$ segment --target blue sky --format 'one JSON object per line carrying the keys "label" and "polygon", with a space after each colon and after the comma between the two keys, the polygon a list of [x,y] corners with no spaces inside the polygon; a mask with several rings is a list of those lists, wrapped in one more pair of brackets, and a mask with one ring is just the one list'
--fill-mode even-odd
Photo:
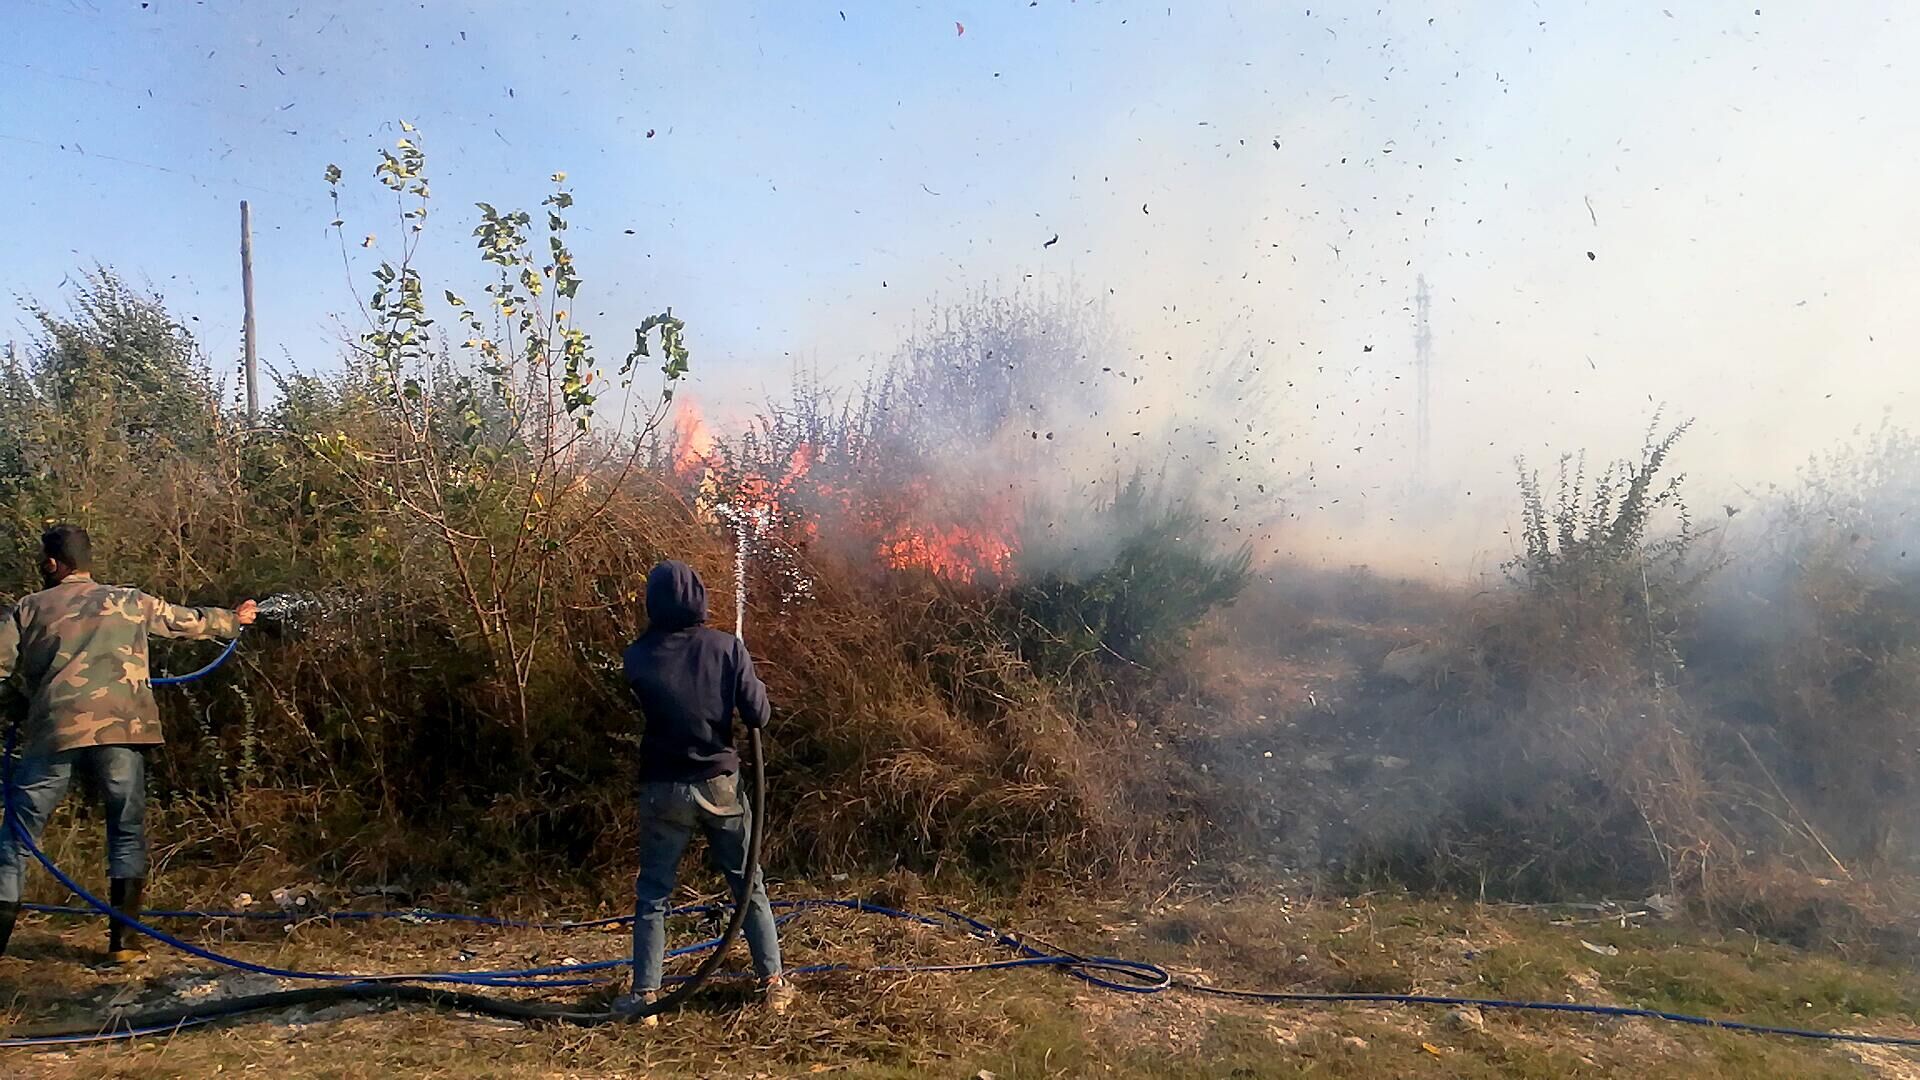
{"label": "blue sky", "polygon": [[[1114,63],[1129,34],[1119,22],[1058,9],[735,6],[727,16],[701,5],[581,5],[534,17],[524,5],[350,3],[311,5],[33,0],[9,80],[21,102],[0,130],[10,160],[0,193],[37,221],[5,272],[10,289],[45,296],[67,271],[96,258],[150,278],[201,319],[201,334],[216,357],[235,348],[235,203],[247,197],[255,213],[263,341],[310,361],[325,353],[326,316],[346,298],[320,173],[332,161],[366,183],[375,148],[392,142],[398,117],[420,125],[436,179],[438,257],[455,254],[478,198],[506,205],[537,202],[553,169],[567,170],[580,204],[575,228],[596,304],[628,318],[670,302],[697,325],[702,357],[718,368],[790,351],[796,333],[834,322],[827,305],[882,306],[888,277],[918,270],[928,238],[950,239],[948,224],[1037,204],[1063,135],[1100,123],[1117,95],[1147,96],[1166,76]],[[356,234],[388,232],[370,200],[349,215]],[[445,271],[473,275],[469,264],[447,257]]]}
{"label": "blue sky", "polygon": [[1435,463],[1459,501],[1506,494],[1512,454],[1631,451],[1656,401],[1701,421],[1689,447],[1696,474],[1731,490],[1787,477],[1798,460],[1916,402],[1920,215],[1909,189],[1920,168],[1917,17],[1904,5],[1728,3],[1140,4],[1108,2],[734,4],[240,3],[235,0],[15,0],[0,122],[0,195],[15,211],[0,287],[52,300],[63,277],[98,260],[155,284],[193,325],[219,367],[238,356],[237,200],[253,202],[263,355],[317,368],[333,362],[336,314],[351,310],[320,173],[337,162],[354,182],[348,231],[393,241],[368,171],[402,117],[420,126],[436,182],[428,284],[471,292],[484,280],[466,247],[473,200],[532,207],[555,169],[568,171],[589,326],[612,353],[639,316],[670,304],[690,322],[698,393],[724,410],[783,384],[796,361],[848,380],[946,297],[1037,280],[1103,296],[1152,375],[1138,404],[1180,409],[1186,373],[1223,341],[1257,342],[1278,392],[1268,420],[1287,432],[1286,456],[1330,478],[1336,454],[1355,494],[1381,496],[1406,469],[1413,276],[1434,283]]}

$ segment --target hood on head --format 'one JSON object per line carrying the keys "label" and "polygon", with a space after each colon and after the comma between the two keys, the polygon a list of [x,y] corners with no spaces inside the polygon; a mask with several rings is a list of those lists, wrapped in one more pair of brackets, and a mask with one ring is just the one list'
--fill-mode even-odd
{"label": "hood on head", "polygon": [[684,562],[668,560],[656,565],[649,574],[645,596],[646,608],[651,628],[671,631],[705,623],[708,613],[706,589],[694,568]]}

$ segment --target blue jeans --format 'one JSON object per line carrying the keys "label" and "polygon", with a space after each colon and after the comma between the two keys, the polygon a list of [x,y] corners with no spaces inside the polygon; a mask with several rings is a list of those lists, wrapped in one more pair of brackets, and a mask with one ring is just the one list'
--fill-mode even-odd
{"label": "blue jeans", "polygon": [[[110,878],[145,878],[148,864],[143,818],[146,792],[145,757],[138,746],[111,745],[82,747],[50,754],[26,755],[15,760],[13,804],[9,808],[37,844],[52,812],[65,795],[76,770],[90,777],[105,801]],[[32,860],[8,826],[0,837],[0,902],[19,902],[26,863]]]}
{"label": "blue jeans", "polygon": [[640,787],[642,823],[633,928],[634,990],[641,993],[661,988],[665,945],[664,918],[676,881],[678,865],[696,827],[707,837],[710,863],[725,877],[736,902],[748,905],[743,931],[757,975],[764,979],[782,972],[776,928],[759,868],[746,866],[750,807],[734,773],[694,783],[643,782]]}

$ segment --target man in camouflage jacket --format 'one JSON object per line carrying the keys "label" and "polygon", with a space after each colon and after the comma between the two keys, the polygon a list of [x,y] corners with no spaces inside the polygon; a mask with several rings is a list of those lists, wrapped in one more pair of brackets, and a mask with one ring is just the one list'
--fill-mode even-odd
{"label": "man in camouflage jacket", "polygon": [[[79,526],[59,525],[44,533],[41,572],[47,588],[24,597],[0,623],[0,698],[26,697],[26,715],[13,768],[13,804],[9,811],[36,841],[76,771],[91,777],[106,803],[111,904],[117,911],[140,911],[148,862],[144,832],[145,766],[143,748],[163,742],[149,671],[147,636],[230,639],[255,620],[256,604],[250,599],[235,609],[178,607],[133,588],[98,584],[91,577],[90,539]],[[27,853],[9,827],[0,836],[0,954],[4,951],[17,917]],[[110,926],[109,952],[116,961],[130,961],[144,955],[119,919]]]}

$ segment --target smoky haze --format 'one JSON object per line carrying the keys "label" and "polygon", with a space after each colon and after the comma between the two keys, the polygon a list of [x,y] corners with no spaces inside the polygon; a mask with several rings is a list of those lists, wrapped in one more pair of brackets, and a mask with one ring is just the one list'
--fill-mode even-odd
{"label": "smoky haze", "polygon": [[[1860,8],[1818,21],[1746,9],[1620,15],[1498,6],[1471,14],[1402,6],[1354,17],[1284,14],[1176,12],[1177,23],[1246,37],[1231,61],[1166,73],[1095,129],[1068,133],[1012,208],[966,221],[967,252],[955,268],[904,259],[889,291],[920,298],[988,277],[1060,279],[1107,301],[1131,364],[1125,409],[1250,414],[1290,501],[1268,550],[1297,557],[1451,576],[1491,570],[1511,552],[1516,454],[1550,471],[1558,454],[1585,450],[1596,461],[1633,455],[1654,415],[1697,421],[1678,454],[1697,502],[1743,507],[1806,460],[1911,405],[1920,379],[1905,362],[1920,326],[1892,290],[1920,270],[1905,237],[1917,218],[1902,189],[1920,142],[1897,118],[1916,87],[1896,61],[1913,37],[1909,16]],[[1415,454],[1416,277],[1431,284],[1431,451],[1423,469]],[[1243,404],[1197,374],[1251,342],[1264,380]],[[1283,85],[1302,64],[1316,73],[1308,85]]]}
{"label": "smoky haze", "polygon": [[[281,365],[335,364],[340,316],[354,312],[319,174],[393,141],[397,113],[417,122],[432,159],[437,214],[419,257],[430,278],[466,272],[472,202],[535,205],[552,170],[568,170],[579,204],[572,240],[584,275],[581,324],[616,346],[642,316],[670,305],[689,321],[697,396],[726,427],[783,390],[797,365],[850,392],[958,297],[1035,288],[1099,301],[1128,379],[1090,400],[1063,393],[1048,420],[1078,477],[1176,463],[1264,554],[1454,576],[1495,567],[1511,549],[1512,460],[1632,454],[1653,414],[1698,420],[1679,452],[1697,502],[1741,506],[1811,455],[1914,405],[1920,318],[1911,304],[1920,132],[1911,124],[1920,18],[1906,5],[1549,7],[1516,3],[1343,6],[1105,3],[761,11],[688,5],[549,14],[508,29],[455,4],[398,12],[359,1],[285,14],[223,6],[82,17],[30,6],[22,24],[25,95],[0,192],[22,210],[6,291],[45,298],[82,258],[112,264],[158,284],[224,371],[238,353],[238,293],[232,261],[234,201],[252,199],[264,356]],[[1431,450],[1415,461],[1414,292],[1421,276],[1431,287]],[[343,212],[377,258],[396,241],[380,206],[350,196]]]}

